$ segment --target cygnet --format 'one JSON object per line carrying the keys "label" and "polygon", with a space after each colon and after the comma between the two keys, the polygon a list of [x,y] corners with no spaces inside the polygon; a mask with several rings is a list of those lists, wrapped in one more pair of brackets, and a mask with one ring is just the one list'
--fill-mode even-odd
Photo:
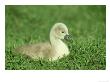
{"label": "cygnet", "polygon": [[68,33],[68,29],[66,25],[63,23],[57,23],[54,25],[53,26],[50,31],[50,40],[49,42],[34,44],[26,45],[16,48],[17,52],[22,53],[20,54],[24,54],[32,58],[33,59],[38,59],[40,58],[45,59],[45,58],[50,60],[52,61],[62,58],[65,54],[65,56],[69,54],[70,53],[68,47],[62,40],[63,39],[68,39],[69,35]]}

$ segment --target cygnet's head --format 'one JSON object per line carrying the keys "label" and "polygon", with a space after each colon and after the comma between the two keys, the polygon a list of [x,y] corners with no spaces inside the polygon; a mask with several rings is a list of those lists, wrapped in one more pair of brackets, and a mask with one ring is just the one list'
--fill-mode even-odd
{"label": "cygnet's head", "polygon": [[68,33],[68,29],[66,25],[63,23],[56,23],[52,28],[50,33],[50,37],[51,36],[57,39],[68,39],[69,35]]}

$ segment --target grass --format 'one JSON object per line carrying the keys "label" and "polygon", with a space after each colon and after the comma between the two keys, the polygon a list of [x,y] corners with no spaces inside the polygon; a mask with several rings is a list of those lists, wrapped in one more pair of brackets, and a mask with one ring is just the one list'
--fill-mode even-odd
{"label": "grass", "polygon": [[[5,35],[6,39],[5,44],[5,69],[8,70],[49,70],[98,70],[105,70],[106,68],[106,19],[106,6],[102,5],[92,6],[10,6],[6,5],[5,24],[6,26],[5,31],[6,31]],[[66,24],[68,26],[69,32],[71,35],[73,40],[72,40],[66,43],[68,44],[70,51],[70,55],[54,62],[51,62],[43,60],[33,60],[26,56],[18,53],[13,53],[13,49],[20,45],[29,44],[47,41],[49,38],[49,31],[53,24],[57,23],[55,22],[62,22]]]}

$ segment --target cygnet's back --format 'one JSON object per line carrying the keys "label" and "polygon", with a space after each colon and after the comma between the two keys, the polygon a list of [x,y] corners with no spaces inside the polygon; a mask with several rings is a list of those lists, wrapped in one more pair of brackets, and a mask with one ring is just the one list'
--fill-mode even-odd
{"label": "cygnet's back", "polygon": [[32,58],[34,59],[43,58],[48,58],[48,59],[52,57],[52,55],[54,55],[52,46],[51,45],[49,42],[47,42],[43,43],[35,44],[25,45],[17,48],[16,51],[18,51],[20,53],[27,55]]}

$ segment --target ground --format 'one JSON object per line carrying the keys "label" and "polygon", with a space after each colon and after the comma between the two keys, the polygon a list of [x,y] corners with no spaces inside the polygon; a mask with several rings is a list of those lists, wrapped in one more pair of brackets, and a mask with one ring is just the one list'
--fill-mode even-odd
{"label": "ground", "polygon": [[[106,68],[106,18],[106,6],[102,5],[97,5],[99,6],[6,6],[5,11],[5,69],[8,70],[41,70],[68,70],[105,70]],[[65,41],[68,45],[70,50],[70,54],[66,57],[64,57],[61,59],[53,62],[42,60],[33,60],[26,56],[18,53],[13,53],[13,49],[21,45],[27,44],[31,44],[40,42],[44,42],[48,40],[49,38],[49,33],[50,29],[54,24],[59,22],[62,22],[66,24],[69,30],[70,35],[72,36],[72,40],[70,41]]]}

